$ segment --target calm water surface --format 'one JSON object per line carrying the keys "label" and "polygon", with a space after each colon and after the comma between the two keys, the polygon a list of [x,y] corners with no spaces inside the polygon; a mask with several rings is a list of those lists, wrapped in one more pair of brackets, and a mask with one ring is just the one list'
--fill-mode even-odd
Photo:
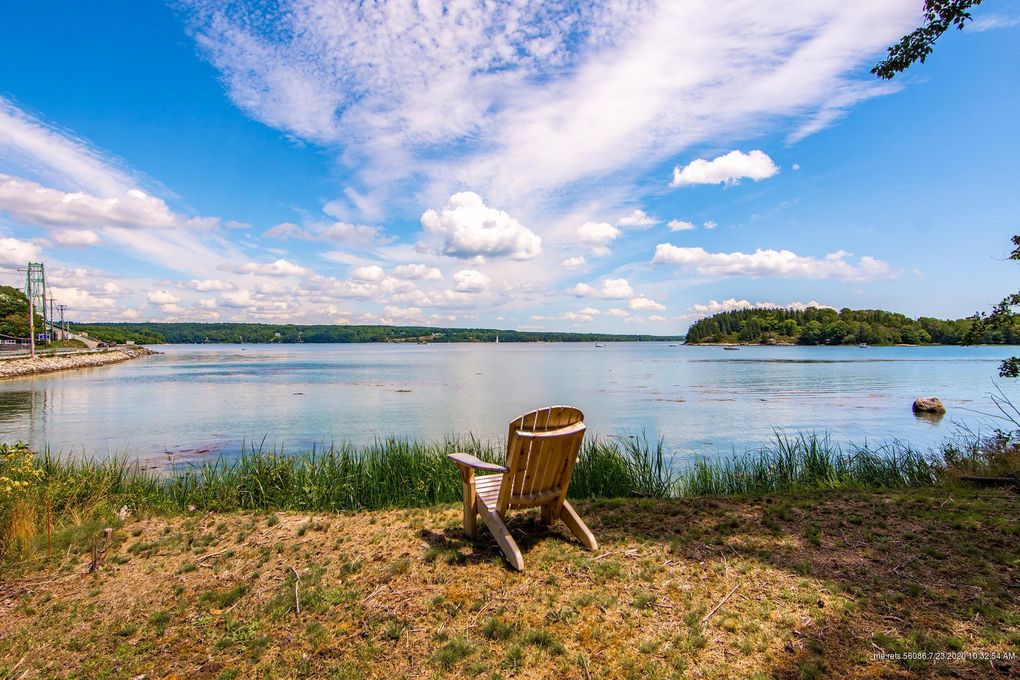
{"label": "calm water surface", "polygon": [[[716,347],[671,346],[666,343],[556,344],[500,344],[436,345],[259,345],[159,346],[161,354],[116,365],[0,382],[0,441],[26,440],[36,447],[101,455],[127,453],[147,459],[186,458],[236,452],[244,440],[292,450],[343,440],[361,444],[392,435],[431,439],[470,432],[484,438],[505,436],[506,423],[520,413],[542,405],[561,403],[580,406],[591,431],[608,435],[661,434],[675,457],[724,455],[750,448],[771,437],[774,430],[826,432],[839,442],[904,440],[925,447],[953,434],[961,424],[989,430],[994,421],[966,409],[993,410],[989,398],[1000,360],[1018,350],[1010,347],[745,347],[735,352]],[[913,417],[910,402],[921,395],[940,395],[950,411],[938,422]]]}

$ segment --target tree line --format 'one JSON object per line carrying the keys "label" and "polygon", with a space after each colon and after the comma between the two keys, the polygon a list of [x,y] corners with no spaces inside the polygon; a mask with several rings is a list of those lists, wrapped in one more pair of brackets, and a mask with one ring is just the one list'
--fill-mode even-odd
{"label": "tree line", "polygon": [[1020,325],[1014,323],[983,327],[975,338],[973,333],[974,319],[944,320],[928,317],[913,319],[902,314],[880,310],[862,310],[818,308],[809,308],[804,310],[782,309],[745,309],[719,313],[696,322],[688,331],[687,344],[744,342],[759,343],[787,342],[804,345],[838,345],[866,343],[870,345],[913,344],[1020,344]]}
{"label": "tree line", "polygon": [[170,323],[146,322],[142,323],[117,323],[73,324],[74,331],[86,332],[89,336],[102,341],[119,343],[130,341],[140,344],[255,343],[339,343],[418,342],[444,343],[453,342],[493,342],[498,337],[500,342],[590,342],[683,340],[683,336],[619,335],[592,333],[529,332],[510,330],[475,328],[444,328],[413,326],[256,324],[250,323]]}

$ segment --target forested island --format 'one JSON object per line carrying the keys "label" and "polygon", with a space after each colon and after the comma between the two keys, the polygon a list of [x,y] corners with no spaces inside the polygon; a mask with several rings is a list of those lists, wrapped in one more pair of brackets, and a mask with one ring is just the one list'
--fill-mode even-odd
{"label": "forested island", "polygon": [[945,320],[928,317],[913,319],[902,314],[879,310],[861,310],[821,308],[812,307],[804,310],[780,309],[746,309],[724,312],[699,320],[688,331],[686,344],[711,343],[750,343],[771,344],[838,345],[866,343],[872,345],[915,344],[1020,344],[1020,328],[1016,324],[1000,327],[983,327],[976,337],[967,337],[974,323],[973,319]]}
{"label": "forested island", "polygon": [[500,329],[470,328],[444,328],[417,326],[353,325],[314,325],[227,323],[147,323],[77,323],[72,326],[76,332],[85,332],[91,337],[107,342],[120,343],[132,341],[138,344],[253,343],[360,343],[393,342],[443,343],[462,342],[511,342],[609,342],[632,341],[682,341],[684,336],[620,335],[592,333],[531,332]]}

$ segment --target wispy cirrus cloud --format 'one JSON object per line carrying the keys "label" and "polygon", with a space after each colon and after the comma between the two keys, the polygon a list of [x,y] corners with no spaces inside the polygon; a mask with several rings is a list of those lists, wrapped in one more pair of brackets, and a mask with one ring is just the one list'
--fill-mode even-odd
{"label": "wispy cirrus cloud", "polygon": [[572,4],[524,0],[438,6],[392,3],[370,6],[314,0],[284,0],[269,9],[254,0],[224,3],[207,0],[183,0],[179,3],[205,56],[220,70],[229,97],[251,116],[292,135],[343,150],[346,158],[359,160],[358,180],[371,191],[382,191],[397,178],[421,177],[432,200],[465,185],[510,208],[578,181],[615,176],[654,164],[713,138],[746,135],[764,118],[787,118],[797,128],[810,121],[818,130],[854,101],[886,92],[889,86],[855,78],[854,72],[916,21],[915,3],[871,0],[849,3],[833,0],[794,5],[776,0],[719,0],[709,10],[698,3],[640,0]]}

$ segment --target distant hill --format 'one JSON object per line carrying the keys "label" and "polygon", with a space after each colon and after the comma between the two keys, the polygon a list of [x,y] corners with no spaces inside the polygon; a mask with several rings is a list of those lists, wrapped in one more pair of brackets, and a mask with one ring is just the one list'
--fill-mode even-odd
{"label": "distant hill", "polygon": [[493,342],[498,337],[500,342],[607,342],[630,341],[680,341],[684,336],[621,335],[586,333],[524,332],[515,330],[368,325],[316,325],[220,323],[153,323],[110,323],[72,324],[75,332],[86,332],[91,337],[108,342],[134,341],[139,344],[252,343],[361,343],[384,342]]}
{"label": "distant hill", "polygon": [[[699,320],[689,329],[686,342],[690,344],[707,343],[792,343],[804,345],[833,345],[866,343],[870,345],[915,344],[960,344],[973,323],[971,319],[943,320],[927,317],[912,319],[902,314],[879,310],[865,310],[809,308],[805,310],[777,309],[746,309],[721,313]],[[1015,326],[1003,329],[990,329],[977,341],[984,344],[1020,344],[1020,327]]]}

